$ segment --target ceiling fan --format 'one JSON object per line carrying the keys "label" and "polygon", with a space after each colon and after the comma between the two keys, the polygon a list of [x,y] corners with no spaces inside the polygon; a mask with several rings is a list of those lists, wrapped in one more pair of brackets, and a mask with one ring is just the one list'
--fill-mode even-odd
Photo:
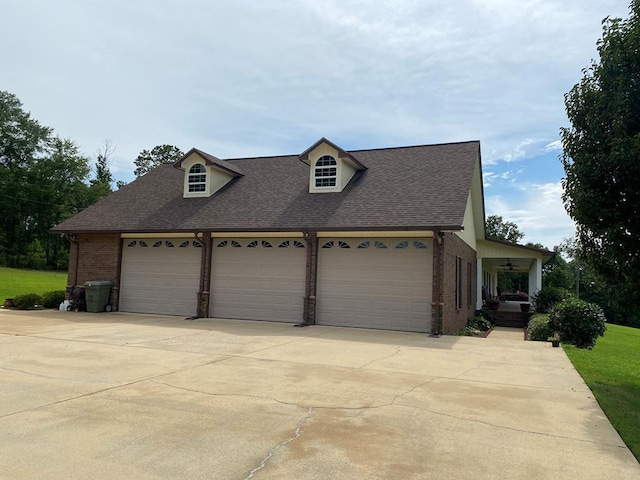
{"label": "ceiling fan", "polygon": [[510,259],[507,259],[507,263],[505,264],[500,264],[499,266],[509,270],[513,270],[514,269],[514,265],[511,263]]}

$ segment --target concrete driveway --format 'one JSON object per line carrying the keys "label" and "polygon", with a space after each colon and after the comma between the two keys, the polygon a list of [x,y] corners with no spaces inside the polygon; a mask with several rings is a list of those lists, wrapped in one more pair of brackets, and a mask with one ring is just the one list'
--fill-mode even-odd
{"label": "concrete driveway", "polygon": [[146,315],[0,311],[0,478],[203,479],[557,479],[640,478],[640,466],[618,436],[561,349],[551,349],[547,344],[509,340],[448,337],[437,339],[419,334],[327,327],[295,328],[287,324],[206,319],[187,322],[181,318]]}

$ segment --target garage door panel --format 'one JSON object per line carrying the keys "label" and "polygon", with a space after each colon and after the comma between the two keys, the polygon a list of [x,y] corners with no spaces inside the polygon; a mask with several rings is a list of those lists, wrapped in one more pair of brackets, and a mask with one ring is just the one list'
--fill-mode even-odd
{"label": "garage door panel", "polygon": [[[322,239],[319,252],[317,310],[318,324],[351,326],[427,332],[430,328],[432,284],[432,252],[430,239],[420,239],[417,248],[413,240],[393,239]],[[349,244],[352,248],[339,248],[340,241]],[[353,248],[355,245],[367,245],[366,248]],[[394,248],[401,243],[404,248]],[[388,247],[378,249],[377,245]]]}
{"label": "garage door panel", "polygon": [[[214,317],[287,322],[301,322],[304,304],[303,300],[306,271],[306,250],[301,242],[291,239],[237,239],[236,243],[239,247],[230,247],[231,241],[223,245],[223,241],[214,242],[212,265],[212,277],[210,315]],[[266,242],[273,247],[265,247],[263,242]]]}
{"label": "garage door panel", "polygon": [[199,289],[201,249],[196,241],[181,239],[155,240],[151,239],[126,239],[123,249],[120,296],[120,310],[129,312],[192,316],[197,313],[197,294]]}

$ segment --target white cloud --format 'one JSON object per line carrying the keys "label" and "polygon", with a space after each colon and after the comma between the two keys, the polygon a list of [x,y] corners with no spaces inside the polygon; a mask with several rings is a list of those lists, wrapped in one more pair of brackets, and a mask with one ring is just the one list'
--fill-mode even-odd
{"label": "white cloud", "polygon": [[[596,54],[595,43],[601,33],[601,19],[608,15],[626,16],[628,9],[617,0],[521,0],[461,0],[457,2],[398,0],[383,3],[365,0],[233,1],[188,0],[175,2],[145,0],[104,2],[68,0],[37,3],[21,0],[4,0],[0,5],[5,38],[21,38],[4,51],[0,86],[18,95],[36,119],[78,142],[91,155],[107,136],[118,145],[113,168],[119,172],[133,171],[132,161],[140,150],[162,143],[174,144],[185,150],[194,145],[220,157],[298,152],[323,135],[349,149],[446,142],[476,139],[482,141],[484,165],[527,160],[557,140],[559,127],[566,123],[562,96],[580,79],[582,70]],[[24,35],[24,25],[29,25],[29,35]]]}
{"label": "white cloud", "polygon": [[562,187],[559,181],[555,183],[533,184],[522,184],[518,186],[518,193],[505,192],[501,194],[485,196],[485,204],[487,215],[500,215],[507,221],[511,221],[517,224],[521,232],[526,233],[523,242],[540,243],[549,248],[559,245],[564,238],[572,237],[575,230],[575,225],[564,209],[562,201]]}
{"label": "white cloud", "polygon": [[562,146],[562,142],[561,140],[557,140],[552,142],[545,145],[545,151],[548,152],[561,151],[563,147]]}

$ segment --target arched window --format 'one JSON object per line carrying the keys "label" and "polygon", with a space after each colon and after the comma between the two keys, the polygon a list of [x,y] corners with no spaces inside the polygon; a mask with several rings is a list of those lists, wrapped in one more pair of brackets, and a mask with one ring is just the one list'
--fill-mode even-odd
{"label": "arched window", "polygon": [[335,187],[337,182],[337,163],[334,157],[325,154],[316,161],[314,173],[315,183],[315,187]]}
{"label": "arched window", "polygon": [[206,169],[203,165],[198,163],[193,165],[189,170],[188,177],[188,192],[206,192]]}

